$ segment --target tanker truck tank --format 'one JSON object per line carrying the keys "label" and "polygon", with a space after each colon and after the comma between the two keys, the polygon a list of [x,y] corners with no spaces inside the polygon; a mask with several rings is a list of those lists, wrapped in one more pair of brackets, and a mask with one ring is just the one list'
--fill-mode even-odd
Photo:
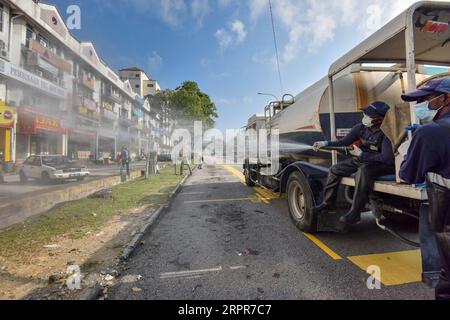
{"label": "tanker truck tank", "polygon": [[[314,152],[311,147],[315,141],[330,140],[330,116],[328,98],[328,78],[325,77],[305,90],[295,97],[295,102],[280,111],[272,113],[268,125],[271,131],[278,130],[280,135],[280,159],[288,162],[301,160],[318,163],[324,163],[331,160],[331,151]],[[381,72],[377,71],[365,72],[353,72],[349,69],[341,74],[334,82],[336,125],[338,139],[344,137],[362,118],[362,109],[374,101],[383,101],[392,106],[401,103],[402,88],[407,88],[406,77],[403,78],[401,73],[395,72]],[[423,74],[417,74],[418,81],[424,80],[427,76]]]}

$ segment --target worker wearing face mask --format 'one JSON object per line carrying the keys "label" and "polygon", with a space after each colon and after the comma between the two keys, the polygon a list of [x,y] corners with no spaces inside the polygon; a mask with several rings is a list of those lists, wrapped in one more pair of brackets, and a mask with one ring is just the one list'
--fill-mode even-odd
{"label": "worker wearing face mask", "polygon": [[[333,166],[330,170],[324,193],[323,203],[319,205],[316,209],[320,211],[327,210],[336,199],[337,192],[342,178],[351,176],[356,173],[355,179],[356,183],[353,202],[351,209],[346,215],[340,218],[340,222],[350,225],[359,223],[361,219],[361,214],[367,204],[370,194],[373,190],[375,180],[379,177],[395,173],[395,160],[391,142],[380,129],[382,123],[386,115],[390,108],[386,103],[377,101],[367,107],[363,110],[364,116],[361,124],[356,125],[346,137],[339,141],[327,141],[317,142],[313,145],[316,152],[325,147],[342,147],[354,145],[354,149],[350,152],[354,157]],[[353,144],[359,142],[359,147]]]}
{"label": "worker wearing face mask", "polygon": [[450,78],[445,78],[431,81],[419,90],[401,97],[406,101],[411,102],[417,101],[419,103],[414,108],[416,116],[424,126],[420,127],[414,134],[399,175],[404,181],[410,184],[418,184],[426,182],[430,207],[429,218],[436,237],[442,265],[442,272],[440,281],[436,291],[436,299],[441,300],[450,300]]}

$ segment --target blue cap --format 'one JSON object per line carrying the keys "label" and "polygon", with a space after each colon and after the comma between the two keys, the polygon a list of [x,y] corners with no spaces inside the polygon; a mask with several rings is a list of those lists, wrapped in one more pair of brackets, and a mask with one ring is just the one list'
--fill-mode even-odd
{"label": "blue cap", "polygon": [[403,95],[402,94],[402,99],[407,102],[413,102],[425,97],[439,93],[450,93],[450,78],[444,78],[442,79],[437,79],[429,81],[426,85],[422,86],[419,90]]}
{"label": "blue cap", "polygon": [[374,117],[378,116],[385,117],[387,113],[390,109],[390,107],[387,103],[379,101],[377,101],[363,109],[363,111],[366,115]]}

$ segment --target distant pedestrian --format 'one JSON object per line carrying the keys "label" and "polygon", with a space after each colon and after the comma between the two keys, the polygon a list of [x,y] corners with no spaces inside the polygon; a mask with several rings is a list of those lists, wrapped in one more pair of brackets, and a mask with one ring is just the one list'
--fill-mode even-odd
{"label": "distant pedestrian", "polygon": [[202,155],[199,159],[198,169],[201,170],[203,169],[204,158]]}
{"label": "distant pedestrian", "polygon": [[190,161],[188,158],[188,154],[186,149],[182,149],[180,152],[179,157],[180,155],[181,161],[180,174],[183,175],[184,173],[184,168],[186,165],[189,171],[189,175],[192,175],[192,171],[190,165]]}
{"label": "distant pedestrian", "polygon": [[127,176],[129,177],[131,176],[130,171],[130,162],[131,158],[130,157],[130,153],[127,145],[123,146],[123,147],[121,151],[120,158],[121,163],[120,172],[121,177],[123,175],[123,171],[126,167]]}

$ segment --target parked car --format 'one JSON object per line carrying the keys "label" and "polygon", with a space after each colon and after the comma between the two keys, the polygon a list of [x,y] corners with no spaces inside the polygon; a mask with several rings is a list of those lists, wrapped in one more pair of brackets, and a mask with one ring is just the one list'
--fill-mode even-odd
{"label": "parked car", "polygon": [[90,175],[90,173],[86,166],[82,165],[75,161],[70,161],[67,157],[60,155],[37,155],[33,156],[30,156],[23,164],[19,166],[17,171],[20,176],[20,180],[23,184],[29,179],[37,179],[41,180],[45,183],[49,183],[51,181],[74,179],[81,181]]}

